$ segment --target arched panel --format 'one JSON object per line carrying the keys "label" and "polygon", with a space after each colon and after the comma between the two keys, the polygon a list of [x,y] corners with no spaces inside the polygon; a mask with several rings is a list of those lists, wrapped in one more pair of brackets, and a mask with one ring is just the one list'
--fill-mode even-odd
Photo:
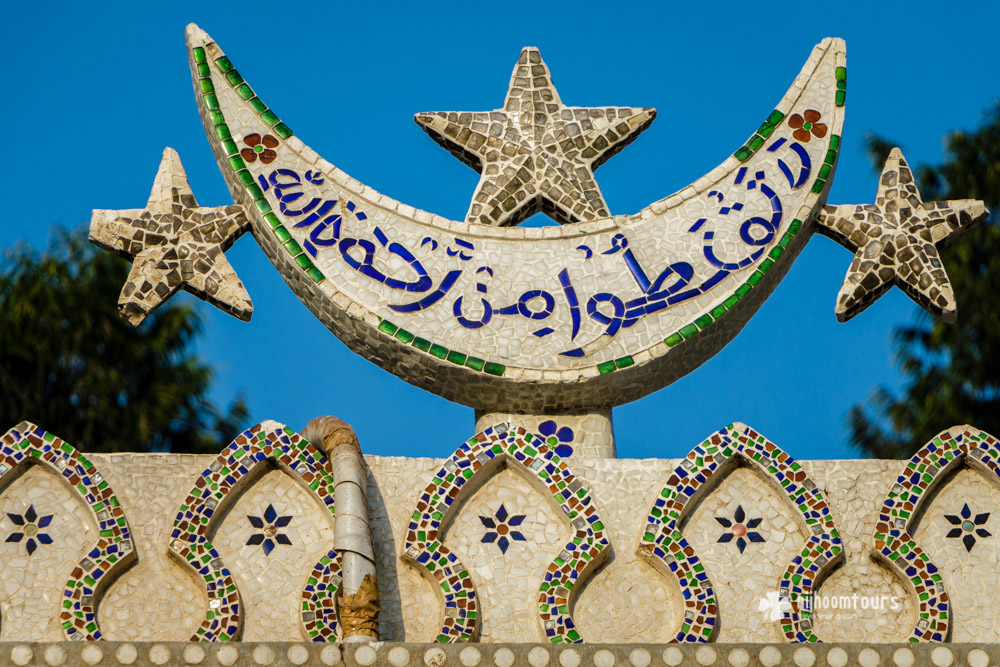
{"label": "arched panel", "polygon": [[402,558],[421,567],[443,594],[445,606],[444,620],[437,640],[441,642],[472,641],[478,638],[480,626],[480,610],[474,582],[461,561],[441,543],[442,530],[453,517],[455,508],[481,484],[508,465],[524,474],[538,488],[550,495],[572,526],[574,536],[547,569],[539,589],[538,612],[546,638],[553,643],[583,641],[569,613],[579,586],[607,556],[609,544],[602,524],[588,491],[542,438],[510,424],[499,424],[481,432],[462,445],[444,464],[420,497],[407,530]]}
{"label": "arched panel", "polygon": [[102,638],[96,612],[101,596],[110,582],[124,571],[135,561],[136,555],[127,520],[116,496],[108,483],[88,459],[69,444],[29,422],[24,421],[8,431],[0,442],[0,487],[4,487],[31,464],[48,466],[71,487],[76,495],[92,513],[99,530],[99,539],[73,570],[66,584],[59,615],[64,634],[69,640],[96,640]]}
{"label": "arched panel", "polygon": [[[333,478],[329,462],[319,450],[291,429],[273,421],[266,421],[245,431],[232,442],[200,476],[176,516],[169,546],[170,553],[188,566],[203,583],[209,601],[205,617],[191,641],[239,640],[242,628],[241,603],[235,580],[218,552],[208,539],[215,518],[223,514],[247,486],[256,480],[255,472],[271,460],[316,496],[330,514],[334,516]],[[306,581],[303,591],[301,617],[303,632],[314,641],[336,640],[337,618],[334,600],[340,575],[339,557],[332,548],[315,566]]]}
{"label": "arched panel", "polygon": [[825,499],[797,462],[774,444],[745,424],[735,423],[714,434],[692,450],[676,469],[650,510],[639,547],[639,553],[650,560],[656,569],[675,578],[685,601],[684,619],[674,642],[707,642],[713,640],[718,619],[718,606],[715,593],[704,566],[679,529],[689,510],[738,464],[746,465],[768,481],[788,499],[801,518],[809,538],[787,568],[779,584],[777,603],[784,637],[790,642],[815,642],[819,639],[813,634],[809,608],[804,602],[812,599],[813,591],[843,556],[841,540]]}
{"label": "arched panel", "polygon": [[1000,485],[1000,448],[995,437],[972,426],[966,425],[951,428],[939,434],[914,455],[889,491],[880,511],[874,535],[875,555],[890,567],[911,590],[918,607],[918,620],[909,641],[918,642],[942,642],[948,639],[950,627],[949,599],[937,567],[910,534],[915,519],[933,489],[951,472],[963,464],[983,474],[988,479]]}

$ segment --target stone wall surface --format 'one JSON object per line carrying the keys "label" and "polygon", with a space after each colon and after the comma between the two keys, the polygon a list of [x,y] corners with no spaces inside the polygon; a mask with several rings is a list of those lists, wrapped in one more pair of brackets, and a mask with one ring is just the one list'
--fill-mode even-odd
{"label": "stone wall surface", "polygon": [[534,667],[676,667],[680,665],[752,667],[774,667],[779,665],[844,667],[848,665],[910,667],[917,665],[986,667],[1000,662],[1000,648],[986,644],[822,644],[806,646],[762,644],[695,645],[618,644],[565,646],[530,644],[469,645],[447,644],[431,646],[406,643],[379,643],[355,645],[274,642],[259,643],[241,642],[231,644],[94,642],[35,644],[0,642],[0,661],[17,666],[100,665],[151,667],[198,665],[228,667],[232,665],[290,666],[403,667],[425,665],[429,667],[511,667],[519,664]]}
{"label": "stone wall surface", "polygon": [[[531,478],[528,468],[508,463],[459,499],[443,529],[443,542],[465,567],[478,595],[481,643],[546,642],[546,634],[539,616],[539,586],[574,532],[570,520]],[[168,550],[173,521],[196,481],[217,457],[167,454],[94,454],[89,460],[115,492],[131,528],[138,559],[98,598],[98,623],[105,639],[122,642],[177,642],[189,639],[210,608],[203,586]],[[780,619],[768,613],[790,562],[798,555],[810,529],[781,487],[749,466],[736,466],[694,499],[679,528],[706,571],[718,602],[718,623],[712,641],[730,643],[787,642]],[[617,460],[574,457],[570,465],[576,481],[597,510],[608,545],[604,563],[577,587],[568,611],[585,643],[647,644],[673,641],[684,618],[685,606],[677,581],[637,555],[651,508],[683,460]],[[282,468],[264,465],[213,521],[209,537],[232,574],[243,606],[242,641],[308,641],[300,619],[302,590],[313,566],[333,544],[334,518]],[[874,534],[883,502],[907,463],[900,461],[801,461],[801,468],[826,499],[843,544],[844,559],[819,586],[811,623],[818,638],[836,642],[906,642],[918,620],[919,597],[875,554]],[[59,641],[62,588],[91,543],[97,527],[69,487],[47,467],[32,465],[18,478],[0,489],[1,642]],[[951,602],[950,642],[998,642],[1000,597],[995,586],[998,556],[995,533],[1000,497],[995,481],[967,467],[958,467],[926,498],[910,532],[938,571]],[[421,570],[401,558],[407,530],[421,495],[446,463],[432,458],[369,457],[369,502],[378,561],[382,639],[392,642],[434,642],[444,616],[441,594]],[[26,542],[29,507],[38,530],[30,556]]]}

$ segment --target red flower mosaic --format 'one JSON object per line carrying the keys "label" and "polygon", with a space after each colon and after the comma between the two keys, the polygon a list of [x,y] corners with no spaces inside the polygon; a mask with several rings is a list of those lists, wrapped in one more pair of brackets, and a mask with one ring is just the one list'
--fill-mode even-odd
{"label": "red flower mosaic", "polygon": [[243,140],[247,147],[241,150],[240,154],[246,162],[254,162],[259,158],[263,164],[270,164],[277,156],[275,149],[279,144],[278,139],[269,134],[262,135],[255,133],[245,136]]}
{"label": "red flower mosaic", "polygon": [[822,118],[821,113],[815,110],[809,109],[804,112],[804,116],[797,113],[789,117],[788,122],[789,127],[793,129],[793,137],[797,140],[804,143],[809,142],[812,136],[822,138],[826,136],[828,129],[827,125],[817,122]]}

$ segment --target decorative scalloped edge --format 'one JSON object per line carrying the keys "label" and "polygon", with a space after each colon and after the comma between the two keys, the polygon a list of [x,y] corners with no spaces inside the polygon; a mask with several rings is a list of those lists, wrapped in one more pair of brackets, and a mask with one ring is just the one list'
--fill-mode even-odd
{"label": "decorative scalloped edge", "polygon": [[103,638],[97,622],[98,603],[109,583],[130,567],[137,557],[127,520],[116,496],[108,483],[87,458],[66,442],[28,421],[24,421],[7,431],[0,441],[0,489],[19,475],[18,466],[34,464],[46,464],[62,477],[91,511],[99,528],[99,539],[74,570],[66,584],[61,605],[60,621],[66,638],[70,640],[98,640]]}
{"label": "decorative scalloped edge", "polygon": [[551,643],[583,642],[569,613],[577,592],[585,580],[607,556],[609,543],[589,492],[541,437],[509,423],[502,423],[486,429],[466,442],[447,460],[420,497],[407,529],[402,558],[422,568],[422,572],[439,586],[445,601],[444,621],[437,642],[472,641],[479,637],[480,625],[478,600],[473,579],[459,559],[444,546],[440,538],[456,507],[480,485],[501,471],[506,463],[514,463],[532,482],[550,494],[576,531],[573,538],[548,567],[539,590],[538,611],[546,637]]}
{"label": "decorative scalloped edge", "polygon": [[718,608],[713,588],[704,567],[678,528],[686,515],[686,509],[714,488],[711,479],[722,480],[739,461],[745,461],[750,467],[770,480],[784,493],[798,511],[812,535],[787,568],[780,582],[780,595],[791,603],[782,612],[782,630],[787,640],[794,643],[820,641],[811,631],[810,610],[800,607],[800,598],[810,599],[814,589],[843,557],[841,540],[826,502],[814,483],[791,456],[750,427],[737,422],[719,431],[694,448],[674,471],[651,508],[637,552],[661,571],[667,570],[676,578],[685,601],[685,616],[674,642],[707,642],[712,640],[718,618]]}
{"label": "decorative scalloped edge", "polygon": [[[169,553],[190,567],[204,583],[209,602],[205,619],[192,637],[191,641],[229,641],[239,639],[242,628],[242,618],[239,613],[240,596],[234,579],[207,535],[220,508],[235,502],[243,488],[257,479],[251,473],[269,460],[273,460],[286,472],[319,498],[331,515],[335,516],[332,469],[324,454],[294,431],[275,421],[265,421],[246,430],[233,441],[199,477],[177,514],[169,543]],[[340,575],[340,563],[337,551],[331,550],[313,568],[303,589],[301,623],[306,636],[316,642],[335,641],[338,622],[335,601]]]}
{"label": "decorative scalloped edge", "polygon": [[942,431],[913,456],[888,493],[880,511],[873,537],[876,557],[891,567],[913,590],[918,607],[918,621],[909,642],[942,642],[947,640],[950,627],[949,618],[950,607],[948,595],[937,567],[909,534],[913,521],[931,490],[962,462],[991,479],[1000,477],[1000,445],[995,437],[973,426],[961,425]]}

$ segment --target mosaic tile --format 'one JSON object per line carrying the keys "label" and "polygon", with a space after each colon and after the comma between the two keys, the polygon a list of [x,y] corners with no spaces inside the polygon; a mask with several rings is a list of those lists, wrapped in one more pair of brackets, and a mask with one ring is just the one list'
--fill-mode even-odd
{"label": "mosaic tile", "polygon": [[277,544],[292,545],[290,537],[279,531],[292,521],[293,516],[278,516],[272,505],[270,503],[260,516],[247,515],[247,518],[253,527],[262,531],[252,534],[245,544],[249,546],[260,545],[265,555],[269,556]]}
{"label": "mosaic tile", "polygon": [[[216,455],[138,454],[88,454],[128,513],[129,533],[142,557],[101,595],[99,616],[102,638],[115,641],[171,642],[189,640],[206,615],[203,584],[165,548],[178,507],[203,471],[216,462]],[[447,518],[443,542],[466,566],[474,583],[481,625],[480,642],[539,642],[544,636],[537,605],[539,583],[548,566],[574,534],[560,509],[532,485],[522,469],[513,465],[480,485],[481,477],[462,487],[470,495],[454,518]],[[778,589],[788,563],[800,552],[809,530],[775,484],[762,483],[759,467],[748,463],[718,480],[723,471],[713,473],[704,498],[691,500],[680,530],[709,576],[720,615],[712,639],[716,642],[769,643],[785,639],[780,621],[771,621],[758,611],[758,601]],[[645,559],[630,549],[668,478],[682,465],[679,459],[614,460],[579,457],[579,451],[566,463],[597,505],[605,539],[615,547],[614,558],[577,586],[571,611],[576,631],[588,642],[666,643],[676,636],[688,608],[673,575],[654,575]],[[291,476],[270,465],[267,472],[244,491],[210,530],[211,539],[241,590],[242,641],[297,641],[303,639],[301,595],[306,578],[334,542],[329,510]],[[60,609],[45,600],[62,599],[65,579],[97,537],[98,526],[88,505],[47,466],[31,466],[0,494],[0,562],[5,566],[0,595],[4,633],[14,642],[62,640]],[[914,633],[920,601],[894,567],[873,560],[872,539],[887,490],[894,486],[906,462],[871,460],[797,461],[827,500],[843,541],[844,563],[819,584],[813,582],[814,600],[884,595],[900,601],[899,607],[855,610],[816,605],[810,618],[813,633],[825,641],[899,643]],[[955,526],[945,519],[969,504],[971,521],[984,512],[991,515],[982,527],[994,534],[994,518],[1000,509],[1000,484],[973,465],[941,477],[942,483],[918,510],[918,527],[910,535],[937,568],[948,596],[949,642],[1000,643],[1000,593],[988,584],[999,567],[995,537],[979,538],[970,553],[959,538],[945,538]],[[447,461],[440,459],[368,456],[368,497],[383,607],[380,632],[384,641],[432,642],[443,625],[440,587],[427,585],[421,570],[399,563],[416,500]],[[279,516],[295,515],[287,528],[296,547],[278,545],[267,559],[259,546],[244,546],[253,529],[245,515],[261,516],[270,502]],[[27,557],[24,545],[2,542],[15,529],[6,512],[23,514],[31,503],[39,516],[54,514],[49,531],[54,540]],[[528,515],[519,528],[528,541],[512,541],[505,556],[494,543],[481,543],[485,529],[479,516],[493,517],[502,503],[510,516]],[[768,541],[748,544],[743,555],[734,543],[716,543],[722,529],[714,516],[732,519],[741,504],[748,519],[764,517],[757,531]],[[320,585],[326,563],[312,575]],[[302,548],[311,533],[313,548]]]}
{"label": "mosaic tile", "polygon": [[[874,536],[875,551],[879,558],[893,569],[910,588],[918,604],[918,620],[909,641],[945,641],[949,638],[950,620],[949,596],[937,566],[911,536],[914,520],[931,492],[950,473],[963,465],[981,473],[989,479],[1000,477],[1000,446],[993,436],[971,426],[957,426],[939,434],[914,455],[889,491],[879,513]],[[976,517],[985,523],[987,517]],[[977,524],[973,521],[973,531]]]}
{"label": "mosaic tile", "polygon": [[518,541],[525,541],[524,535],[518,530],[513,529],[519,527],[525,519],[525,515],[510,515],[502,503],[499,508],[492,517],[484,516],[479,517],[484,527],[488,529],[481,539],[482,543],[496,543],[502,553],[506,554],[511,540]]}
{"label": "mosaic tile", "polygon": [[[717,482],[737,465],[746,465],[761,475],[786,496],[807,528],[808,539],[782,575],[777,595],[790,602],[780,615],[781,630],[789,642],[816,642],[819,638],[812,632],[811,611],[806,603],[819,583],[843,557],[842,543],[825,498],[798,463],[774,444],[748,426],[737,423],[719,431],[691,451],[670,477],[650,510],[638,551],[660,571],[676,580],[684,601],[685,615],[674,642],[708,642],[714,638],[719,615],[715,592],[704,566],[680,530],[689,509],[712,490]],[[759,526],[741,523],[746,518],[741,505],[729,523],[747,528]]]}
{"label": "mosaic tile", "polygon": [[539,425],[538,432],[545,440],[547,445],[554,448],[556,454],[562,458],[566,458],[572,455],[574,451],[572,444],[575,436],[573,429],[568,426],[560,426],[555,420],[546,420]]}
{"label": "mosaic tile", "polygon": [[551,496],[573,528],[573,537],[547,568],[538,593],[538,616],[547,640],[554,643],[583,641],[570,613],[577,592],[585,580],[607,556],[609,544],[602,523],[588,491],[570,471],[565,462],[540,437],[512,424],[499,424],[483,431],[464,443],[444,464],[420,496],[406,529],[402,558],[417,567],[441,590],[444,600],[444,619],[437,642],[473,641],[478,639],[481,620],[479,603],[472,577],[456,555],[442,543],[443,529],[453,517],[455,510],[476,486],[507,466],[520,471],[538,488]]}
{"label": "mosaic tile", "polygon": [[[0,441],[0,487],[5,486],[28,465],[43,465],[50,469],[70,487],[92,513],[99,528],[99,539],[74,568],[64,589],[59,616],[65,638],[71,640],[94,640],[103,638],[98,622],[97,609],[106,586],[134,563],[136,556],[128,522],[117,498],[107,481],[88,459],[66,442],[29,422],[22,422],[5,433]],[[52,515],[38,516],[32,506],[22,515],[18,515],[21,524],[8,513],[11,520],[25,529],[21,533],[27,537],[26,547],[32,552],[31,543],[49,544],[40,529],[47,527]],[[35,536],[29,535],[29,527],[35,528]]]}
{"label": "mosaic tile", "polygon": [[529,432],[536,433],[543,437],[548,445],[556,449],[559,456],[564,459],[599,458],[617,458],[611,408],[554,414],[515,413],[477,410],[475,414],[475,431],[479,432],[495,424],[505,422],[515,422],[522,426]]}
{"label": "mosaic tile", "polygon": [[763,519],[759,517],[747,519],[743,506],[738,504],[732,519],[720,516],[713,517],[726,530],[718,537],[718,542],[727,543],[735,541],[740,553],[744,552],[748,543],[759,543],[767,541],[755,529],[759,527]]}
{"label": "mosaic tile", "polygon": [[[269,462],[275,463],[314,495],[323,505],[331,517],[335,516],[332,473],[329,462],[322,452],[291,429],[270,420],[244,431],[204,470],[177,513],[169,544],[170,554],[190,568],[203,583],[208,602],[205,618],[191,641],[231,641],[240,639],[242,628],[241,599],[234,577],[208,538],[214,519],[223,514],[239,495],[241,487],[253,478],[251,472]],[[315,642],[336,640],[337,616],[334,600],[341,574],[338,554],[332,549],[315,566],[306,581],[302,594],[301,624],[306,636]],[[262,547],[267,553],[268,528],[284,527],[291,519],[287,515],[280,518],[270,505],[258,519],[264,532],[260,534]],[[276,529],[272,539],[281,544]]]}

